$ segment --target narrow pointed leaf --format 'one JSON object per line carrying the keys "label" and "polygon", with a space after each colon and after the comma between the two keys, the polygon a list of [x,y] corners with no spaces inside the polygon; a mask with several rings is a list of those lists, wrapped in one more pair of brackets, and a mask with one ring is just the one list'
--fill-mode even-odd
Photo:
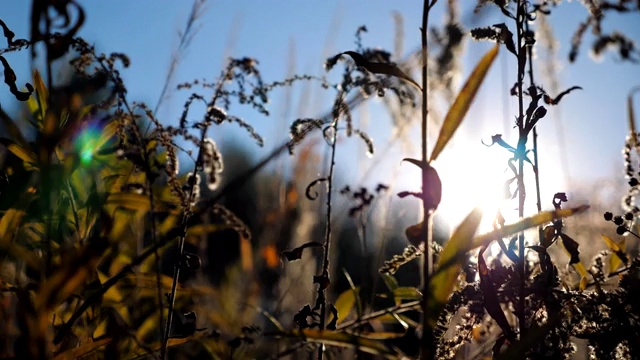
{"label": "narrow pointed leaf", "polygon": [[577,206],[579,207],[558,210],[541,212],[535,215],[520,220],[514,224],[510,224],[498,229],[475,237],[472,244],[470,250],[474,248],[479,247],[496,239],[499,239],[513,235],[530,228],[539,226],[550,222],[553,220],[570,216],[586,211],[590,207],[587,205]]}
{"label": "narrow pointed leaf", "polygon": [[417,288],[413,287],[399,287],[393,290],[394,299],[398,300],[418,300],[422,298],[422,294]]}
{"label": "narrow pointed leaf", "polygon": [[482,210],[479,208],[474,208],[453,233],[441,252],[436,270],[430,281],[430,292],[425,294],[428,298],[430,313],[426,315],[430,324],[435,326],[438,318],[439,312],[446,303],[453,290],[456,283],[456,279],[460,273],[464,257],[472,242],[482,217]]}
{"label": "narrow pointed leaf", "polygon": [[487,73],[489,68],[497,56],[500,45],[496,45],[490,51],[485,54],[471,74],[449,110],[443,122],[441,130],[435,146],[431,154],[429,162],[434,161],[452,137],[464,118],[480,87]]}
{"label": "narrow pointed leaf", "polygon": [[629,94],[627,99],[628,115],[628,122],[630,133],[632,140],[632,146],[634,147],[638,146],[638,142],[637,133],[635,127],[635,117],[633,103],[633,97],[634,93],[640,91],[640,87],[635,87]]}

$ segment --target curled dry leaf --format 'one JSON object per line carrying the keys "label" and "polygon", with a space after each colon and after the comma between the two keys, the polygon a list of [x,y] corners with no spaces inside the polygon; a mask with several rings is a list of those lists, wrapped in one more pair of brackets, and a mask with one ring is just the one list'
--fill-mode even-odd
{"label": "curled dry leaf", "polygon": [[286,250],[282,252],[282,256],[283,256],[290,262],[295,261],[301,259],[304,248],[320,247],[324,246],[321,243],[317,242],[309,242],[291,250]]}
{"label": "curled dry leaf", "polygon": [[363,68],[372,73],[393,76],[404,80],[415,86],[420,90],[422,90],[419,84],[394,64],[388,63],[372,62],[368,61],[365,57],[358,53],[353,51],[346,51],[338,54],[329,60],[328,64],[335,64],[342,55],[349,55],[353,60],[357,66]]}

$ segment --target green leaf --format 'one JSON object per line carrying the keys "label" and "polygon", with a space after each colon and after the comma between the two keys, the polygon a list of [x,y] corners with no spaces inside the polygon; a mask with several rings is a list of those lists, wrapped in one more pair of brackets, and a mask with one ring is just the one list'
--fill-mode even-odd
{"label": "green leaf", "polygon": [[311,342],[315,342],[333,346],[348,348],[352,348],[372,354],[382,356],[389,359],[394,359],[398,356],[393,351],[382,342],[368,339],[364,337],[342,332],[331,331],[327,330],[309,329],[305,329],[301,330],[293,330],[290,336],[299,337]]}
{"label": "green leaf", "polygon": [[452,137],[464,118],[474,99],[478,90],[484,79],[489,68],[497,56],[500,45],[496,45],[488,52],[482,58],[473,71],[449,110],[445,118],[436,143],[432,152],[429,162],[434,161]]}
{"label": "green leaf", "polygon": [[334,305],[338,312],[339,316],[337,323],[338,325],[345,320],[348,316],[354,307],[356,303],[356,296],[358,295],[359,287],[354,288],[356,289],[348,289],[341,293],[337,298],[334,303]]}
{"label": "green leaf", "polygon": [[482,212],[481,208],[474,208],[456,229],[441,251],[440,256],[436,270],[430,281],[430,292],[427,294],[430,313],[426,315],[430,324],[435,327],[440,312],[448,300],[454,288],[458,276],[461,270],[465,255],[473,240],[475,234],[482,218]]}
{"label": "green leaf", "polygon": [[385,284],[388,288],[392,292],[399,287],[398,281],[397,280],[392,274],[386,273],[381,273],[381,275]]}

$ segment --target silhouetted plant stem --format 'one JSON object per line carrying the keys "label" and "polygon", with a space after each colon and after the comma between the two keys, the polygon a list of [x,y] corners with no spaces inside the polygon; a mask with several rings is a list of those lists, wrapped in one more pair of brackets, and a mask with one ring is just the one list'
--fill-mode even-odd
{"label": "silhouetted plant stem", "polygon": [[[332,198],[333,176],[335,165],[335,159],[339,118],[340,114],[338,114],[330,125],[331,133],[331,151],[330,155],[329,172],[327,178],[326,217],[325,240],[323,247],[323,260],[321,277],[323,278],[319,284],[318,293],[318,297],[321,301],[320,308],[320,321],[319,325],[321,330],[325,330],[326,314],[326,289],[323,281],[329,282],[329,261],[331,240],[332,224],[331,218],[332,212]],[[321,360],[323,357],[324,347],[322,344],[318,350],[318,359]],[[342,98],[342,92],[337,95]]]}
{"label": "silhouetted plant stem", "polygon": [[[539,175],[540,169],[538,158],[538,137],[537,126],[533,126],[533,152],[534,158],[533,163],[536,170],[534,173],[536,192],[536,199],[537,209],[538,213],[542,211],[541,204],[541,200],[540,179]],[[533,46],[527,46],[528,70],[530,86],[536,86],[534,78],[533,61]],[[542,226],[538,227],[539,242],[542,243],[544,238],[544,235]],[[526,32],[529,33],[530,29],[529,23],[526,20],[524,23]]]}
{"label": "silhouetted plant stem", "polygon": [[[523,88],[522,83],[525,71],[523,62],[520,59],[522,55],[523,25],[526,15],[523,11],[522,0],[517,0],[516,24],[517,36],[518,72],[517,78],[518,102],[518,120],[519,138],[526,137],[524,120],[523,97]],[[520,263],[519,270],[520,278],[518,302],[518,319],[520,334],[520,339],[524,338],[526,316],[525,311],[526,277],[525,240],[523,232],[518,235],[518,246]],[[518,158],[518,205],[519,219],[524,217],[525,190],[524,181],[524,154]],[[524,152],[524,149],[517,150]]]}
{"label": "silhouetted plant stem", "polygon": [[[422,201],[423,219],[421,233],[424,240],[424,247],[421,282],[424,295],[422,301],[422,328],[421,351],[421,360],[432,359],[435,353],[433,350],[432,332],[428,320],[428,298],[430,275],[432,271],[432,241],[431,212],[432,212],[431,205],[427,200],[428,187],[431,185],[428,182],[427,172],[423,168],[422,175]],[[421,137],[422,148],[421,149],[421,160],[424,167],[428,166],[427,147],[428,143],[427,139],[428,119],[428,73],[427,69],[428,65],[428,26],[430,9],[438,0],[424,0],[421,33],[422,86]]]}

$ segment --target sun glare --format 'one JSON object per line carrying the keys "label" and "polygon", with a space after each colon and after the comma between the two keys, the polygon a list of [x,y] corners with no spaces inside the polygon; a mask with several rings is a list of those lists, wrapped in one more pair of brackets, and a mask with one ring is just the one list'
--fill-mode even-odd
{"label": "sun glare", "polygon": [[481,144],[468,142],[464,143],[459,142],[442,155],[433,165],[440,175],[443,184],[442,201],[437,211],[448,224],[451,229],[455,229],[473,208],[480,207],[483,211],[483,218],[478,232],[490,231],[498,209],[502,206],[505,192],[504,183],[511,175],[504,170],[507,166],[506,158],[492,151]]}
{"label": "sun glare", "polygon": [[[437,211],[439,218],[445,221],[450,229],[454,230],[475,207],[481,207],[483,211],[483,218],[478,233],[492,230],[492,224],[498,209],[506,204],[503,200],[505,192],[504,183],[511,176],[510,172],[506,172],[508,155],[503,151],[496,151],[483,145],[478,141],[454,141],[432,165],[437,170],[442,182],[442,199]],[[420,188],[421,181],[419,172],[412,172],[412,176],[404,177],[402,187],[416,189]],[[512,191],[515,186],[515,181],[512,185]]]}

